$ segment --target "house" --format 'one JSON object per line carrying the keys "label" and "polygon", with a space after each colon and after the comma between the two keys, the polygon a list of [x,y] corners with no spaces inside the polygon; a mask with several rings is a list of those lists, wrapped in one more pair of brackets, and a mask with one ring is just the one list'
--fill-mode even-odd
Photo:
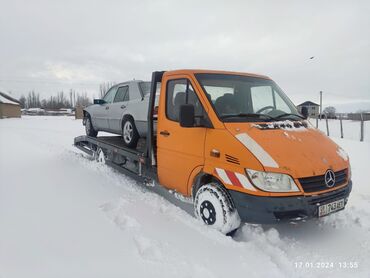
{"label": "house", "polygon": [[10,118],[14,117],[19,118],[21,117],[21,108],[19,102],[15,99],[11,97],[4,93],[0,92],[0,119],[5,118]]}
{"label": "house", "polygon": [[313,102],[309,101],[305,101],[297,106],[299,112],[302,113],[302,108],[305,107],[307,108],[309,118],[310,117],[318,117],[320,112],[319,109],[320,107],[321,106]]}

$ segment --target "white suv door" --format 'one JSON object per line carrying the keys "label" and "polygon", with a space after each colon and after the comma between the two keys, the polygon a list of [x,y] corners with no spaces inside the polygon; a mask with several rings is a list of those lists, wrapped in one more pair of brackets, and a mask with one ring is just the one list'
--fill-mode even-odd
{"label": "white suv door", "polygon": [[96,128],[100,130],[107,131],[109,130],[108,118],[109,114],[109,110],[115,95],[117,88],[118,87],[114,86],[106,93],[103,99],[105,102],[102,104],[98,105],[94,105],[94,113],[92,114],[93,120],[96,125]]}
{"label": "white suv door", "polygon": [[127,85],[126,85],[119,86],[112,103],[110,106],[109,113],[109,128],[112,132],[117,133],[121,133],[122,131],[122,120],[123,116],[126,112],[129,104],[129,86]]}

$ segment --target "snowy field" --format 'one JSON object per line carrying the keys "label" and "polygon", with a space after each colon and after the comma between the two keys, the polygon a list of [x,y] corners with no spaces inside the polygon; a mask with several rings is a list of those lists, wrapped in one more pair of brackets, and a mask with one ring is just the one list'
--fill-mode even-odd
{"label": "snowy field", "polygon": [[[345,139],[349,139],[357,141],[360,141],[360,134],[361,126],[360,121],[343,120],[343,138]],[[329,132],[329,136],[334,137],[341,138],[340,124],[340,120],[329,119],[331,120],[328,120]],[[365,121],[364,124],[364,141],[370,142],[370,121]],[[321,121],[319,119],[319,126],[318,124],[319,129],[320,129],[326,133],[326,122],[323,118]],[[311,123],[315,126],[316,126],[316,120],[314,119],[310,119]]]}
{"label": "snowy field", "polygon": [[370,142],[334,138],[350,155],[354,187],[346,210],[322,219],[294,225],[290,224],[267,226],[245,224],[233,238],[225,236],[199,223],[186,213],[153,193],[147,192],[132,180],[103,165],[90,160],[72,145],[74,137],[84,133],[82,122],[66,117],[24,117],[20,119],[0,120],[0,278],[25,277],[185,277],[370,277]]}

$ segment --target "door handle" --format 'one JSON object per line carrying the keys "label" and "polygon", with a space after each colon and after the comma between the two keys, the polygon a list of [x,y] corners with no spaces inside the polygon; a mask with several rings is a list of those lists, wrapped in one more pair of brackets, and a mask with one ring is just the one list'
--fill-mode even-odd
{"label": "door handle", "polygon": [[108,110],[109,110],[109,106],[106,106],[105,109]]}
{"label": "door handle", "polygon": [[127,107],[125,105],[121,105],[121,109],[125,109]]}
{"label": "door handle", "polygon": [[162,131],[160,131],[160,135],[162,135],[166,137],[170,135],[170,133],[166,130]]}

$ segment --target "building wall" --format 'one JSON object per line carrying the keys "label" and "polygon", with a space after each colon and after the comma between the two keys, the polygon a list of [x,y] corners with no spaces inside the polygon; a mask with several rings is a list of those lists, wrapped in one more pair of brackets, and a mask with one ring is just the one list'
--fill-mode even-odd
{"label": "building wall", "polygon": [[21,116],[21,110],[19,105],[10,104],[6,103],[0,103],[0,119],[3,118],[20,118]]}
{"label": "building wall", "polygon": [[84,107],[80,106],[77,106],[75,110],[75,119],[83,119],[83,111]]}
{"label": "building wall", "polygon": [[[317,117],[319,114],[319,106],[312,105],[314,106],[312,106],[308,105],[304,107],[307,107],[308,111],[310,117]],[[301,114],[302,112],[302,107],[304,106],[298,106],[298,109]]]}

